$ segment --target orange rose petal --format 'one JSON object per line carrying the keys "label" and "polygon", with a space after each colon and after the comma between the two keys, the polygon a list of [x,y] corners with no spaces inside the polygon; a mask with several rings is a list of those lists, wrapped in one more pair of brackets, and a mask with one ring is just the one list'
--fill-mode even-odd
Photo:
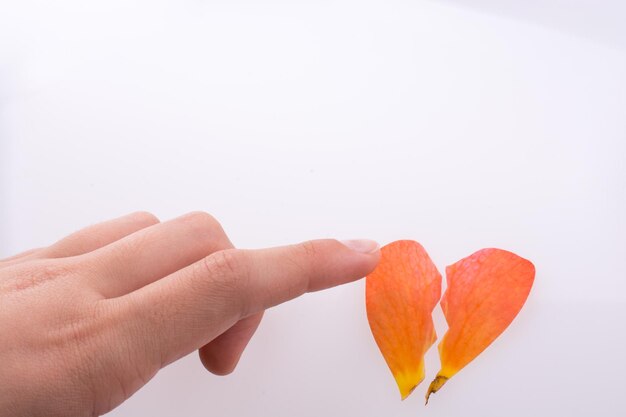
{"label": "orange rose petal", "polygon": [[448,380],[476,357],[496,339],[509,325],[524,305],[534,281],[535,269],[531,262],[510,252],[498,249],[483,249],[465,258],[446,268],[447,288],[441,302],[442,309],[446,318],[449,328],[439,345],[441,369],[431,384],[426,395],[426,403],[429,396],[441,388]]}
{"label": "orange rose petal", "polygon": [[422,246],[414,241],[403,240],[391,243],[381,248],[381,260],[378,266],[366,279],[366,304],[368,320],[375,340],[397,383],[402,399],[406,398],[424,378],[424,355],[437,339],[432,319],[432,312],[441,296],[441,275]]}

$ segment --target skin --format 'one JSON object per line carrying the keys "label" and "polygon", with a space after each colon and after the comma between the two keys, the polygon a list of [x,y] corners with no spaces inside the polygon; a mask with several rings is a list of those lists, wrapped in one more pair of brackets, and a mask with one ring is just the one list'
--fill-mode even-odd
{"label": "skin", "polygon": [[0,416],[98,416],[115,408],[148,382],[161,368],[197,350],[204,366],[214,374],[225,375],[233,371],[242,353],[260,322],[264,310],[309,292],[325,289],[361,278],[374,269],[380,258],[378,247],[373,241],[316,240],[289,246],[256,250],[235,249],[217,221],[205,212],[195,212],[163,223],[149,213],[139,212],[83,229],[48,247],[36,249],[0,261],[0,398]]}

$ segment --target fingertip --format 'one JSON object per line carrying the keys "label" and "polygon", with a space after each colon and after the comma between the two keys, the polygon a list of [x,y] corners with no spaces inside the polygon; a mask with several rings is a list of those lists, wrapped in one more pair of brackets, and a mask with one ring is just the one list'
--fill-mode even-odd
{"label": "fingertip", "polygon": [[361,278],[374,270],[380,261],[381,257],[381,253],[380,251],[381,245],[376,241],[368,239],[350,239],[348,240],[340,240],[339,243],[346,247],[351,251],[357,253],[359,256],[355,258],[357,261],[357,267],[360,272]]}
{"label": "fingertip", "polygon": [[372,272],[378,265],[381,259],[381,257],[380,244],[378,248],[376,251],[369,253],[368,261],[365,274],[366,275]]}
{"label": "fingertip", "polygon": [[213,354],[212,350],[205,347],[198,351],[201,362],[206,370],[217,376],[226,376],[230,374],[234,371],[239,360],[239,357],[235,358],[235,360],[227,361],[222,358],[219,358],[214,355]]}
{"label": "fingertip", "polygon": [[380,251],[380,244],[374,240],[366,239],[349,239],[347,240],[340,240],[339,242],[350,249],[356,252],[367,254],[372,254]]}
{"label": "fingertip", "polygon": [[301,270],[308,271],[306,292],[321,290],[348,283],[358,280],[364,277],[374,269],[380,260],[380,252],[378,243],[370,240],[346,240],[326,239],[321,240],[305,242],[298,246],[310,249],[299,252],[303,256],[300,262],[303,266]]}

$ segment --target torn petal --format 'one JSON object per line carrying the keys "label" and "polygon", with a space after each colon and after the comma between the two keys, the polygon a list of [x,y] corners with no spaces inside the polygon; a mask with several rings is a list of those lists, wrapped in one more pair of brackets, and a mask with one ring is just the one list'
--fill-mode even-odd
{"label": "torn petal", "polygon": [[441,275],[422,246],[414,241],[404,240],[390,243],[381,249],[381,260],[378,266],[366,279],[366,306],[369,323],[376,342],[397,383],[402,399],[405,399],[424,378],[424,354],[437,339],[432,319],[432,312],[441,296]]}
{"label": "torn petal", "polygon": [[453,376],[483,351],[506,329],[524,305],[534,281],[535,269],[531,262],[505,250],[495,249],[483,249],[465,258],[446,268],[447,289],[442,299],[441,304],[449,328],[439,345],[441,369],[430,386],[425,401]]}

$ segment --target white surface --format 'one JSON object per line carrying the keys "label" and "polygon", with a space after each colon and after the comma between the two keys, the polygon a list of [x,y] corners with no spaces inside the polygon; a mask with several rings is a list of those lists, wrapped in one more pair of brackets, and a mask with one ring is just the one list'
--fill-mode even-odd
{"label": "white surface", "polygon": [[[370,237],[385,242],[405,237],[421,241],[440,268],[482,247],[495,246],[515,251],[536,263],[537,279],[528,303],[509,330],[422,408],[425,383],[403,403],[369,332],[364,311],[363,282],[308,296],[269,311],[234,375],[222,379],[206,373],[193,355],[165,369],[111,416],[444,416],[623,415],[626,338],[622,323],[626,318],[626,219],[626,47],[625,10],[623,1],[544,1],[546,8],[525,1],[190,1],[2,2],[0,15],[0,256],[48,243],[84,225],[142,208],[166,218],[199,208],[217,215],[238,247],[261,247],[320,237]],[[427,356],[427,379],[439,369],[435,348]],[[436,314],[439,335],[446,331],[439,308]]]}

